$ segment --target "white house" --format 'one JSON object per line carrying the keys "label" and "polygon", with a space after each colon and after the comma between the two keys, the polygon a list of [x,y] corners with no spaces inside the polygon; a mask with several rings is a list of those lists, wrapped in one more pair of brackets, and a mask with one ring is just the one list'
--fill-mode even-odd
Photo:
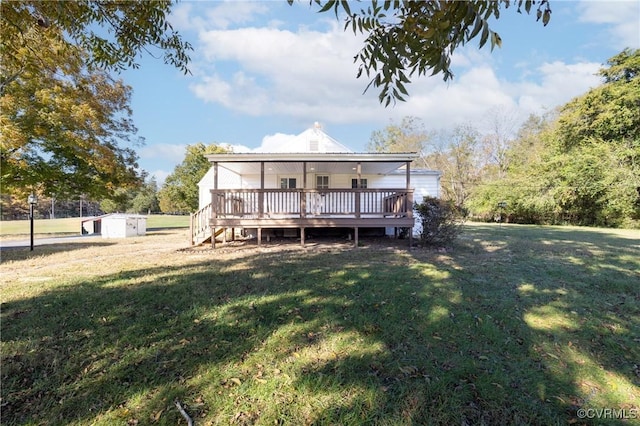
{"label": "white house", "polygon": [[326,134],[317,125],[295,137],[286,151],[215,154],[206,155],[212,166],[199,183],[199,211],[192,216],[192,243],[199,243],[213,232],[217,235],[227,228],[255,229],[260,243],[262,229],[297,229],[302,243],[307,228],[353,228],[356,244],[359,228],[385,229],[387,234],[394,235],[401,228],[412,228],[410,235],[417,233],[412,207],[414,201],[420,202],[424,196],[439,196],[440,172],[431,170],[411,169],[411,163],[418,156],[414,153],[355,153]]}

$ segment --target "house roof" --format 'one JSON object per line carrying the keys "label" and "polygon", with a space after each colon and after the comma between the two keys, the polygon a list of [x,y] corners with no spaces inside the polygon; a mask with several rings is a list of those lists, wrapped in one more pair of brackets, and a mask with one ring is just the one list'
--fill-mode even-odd
{"label": "house roof", "polygon": [[206,158],[212,163],[216,162],[219,166],[241,175],[261,173],[261,163],[265,163],[264,174],[299,174],[303,172],[303,164],[306,163],[307,172],[334,174],[332,173],[355,174],[357,162],[361,164],[363,174],[387,174],[403,166],[417,158],[417,154],[412,152],[394,153],[355,153],[322,131],[321,127],[316,123],[313,128],[308,129],[296,136],[285,146],[272,146],[276,152],[265,152],[269,147],[263,147],[260,152],[238,153],[225,153],[207,154]]}
{"label": "house roof", "polygon": [[356,174],[356,164],[361,163],[362,174],[387,174],[405,165],[407,161],[411,161],[418,156],[414,153],[395,153],[391,154],[373,153],[271,153],[267,154],[255,153],[236,154],[211,154],[206,156],[210,162],[217,162],[219,166],[230,170],[241,175],[250,174],[261,174],[261,163],[264,163],[264,174],[301,174],[305,162],[307,172],[332,174],[336,173],[347,174]]}
{"label": "house roof", "polygon": [[299,153],[306,152],[352,152],[352,150],[337,141],[323,131],[319,123],[316,122],[313,127],[293,137],[285,135],[278,134],[273,137],[265,138],[261,147],[253,152],[267,153],[284,152],[282,153],[299,152]]}

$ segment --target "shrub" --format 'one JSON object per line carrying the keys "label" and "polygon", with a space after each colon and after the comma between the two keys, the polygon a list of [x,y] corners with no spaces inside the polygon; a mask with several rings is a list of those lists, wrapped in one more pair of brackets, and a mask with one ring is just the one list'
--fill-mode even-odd
{"label": "shrub", "polygon": [[423,202],[419,204],[415,204],[414,208],[422,225],[422,232],[420,236],[421,241],[426,245],[439,246],[444,246],[449,245],[455,240],[462,230],[463,219],[461,214],[457,208],[452,203],[433,197],[424,197]]}

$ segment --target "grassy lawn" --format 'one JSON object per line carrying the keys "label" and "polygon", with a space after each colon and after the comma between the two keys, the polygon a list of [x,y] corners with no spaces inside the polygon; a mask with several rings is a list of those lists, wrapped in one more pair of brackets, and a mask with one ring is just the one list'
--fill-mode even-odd
{"label": "grassy lawn", "polygon": [[[216,249],[178,250],[185,245],[185,230],[168,230],[126,240],[91,240],[61,245],[3,251],[1,296],[2,424],[96,424],[187,424],[173,403],[178,399],[197,424],[473,425],[488,424],[640,424],[640,235],[637,231],[521,226],[470,225],[452,250],[406,250],[406,240],[386,246],[364,239],[362,248],[312,243],[306,249],[272,242],[259,249],[252,245]],[[627,420],[580,418],[584,414],[606,416],[604,409]]]}
{"label": "grassy lawn", "polygon": [[[39,235],[52,234],[80,234],[81,226],[81,218],[62,218],[60,219],[40,219],[34,220],[34,233]],[[157,215],[147,215],[147,228],[172,228],[189,227],[189,216]],[[29,235],[30,231],[30,220],[16,220],[14,221],[0,221],[0,237],[20,236]]]}

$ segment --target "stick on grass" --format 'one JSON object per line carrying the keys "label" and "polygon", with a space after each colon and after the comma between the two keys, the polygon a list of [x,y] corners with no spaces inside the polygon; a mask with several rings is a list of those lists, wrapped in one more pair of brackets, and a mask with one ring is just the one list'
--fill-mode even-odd
{"label": "stick on grass", "polygon": [[175,405],[181,414],[187,421],[188,426],[193,426],[194,424],[193,420],[191,418],[188,414],[184,409],[178,400],[176,400],[175,403]]}

